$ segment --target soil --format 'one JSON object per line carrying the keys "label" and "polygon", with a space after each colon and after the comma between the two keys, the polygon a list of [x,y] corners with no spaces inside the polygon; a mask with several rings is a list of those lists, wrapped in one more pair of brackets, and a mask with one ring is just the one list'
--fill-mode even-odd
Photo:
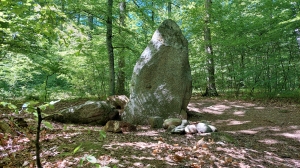
{"label": "soil", "polygon": [[[194,96],[188,107],[190,111],[188,120],[192,123],[203,121],[209,122],[217,128],[218,132],[207,134],[187,134],[183,135],[171,134],[163,129],[153,129],[148,126],[137,126],[138,131],[126,133],[102,133],[102,126],[78,125],[58,123],[52,123],[52,129],[46,127],[47,123],[43,125],[40,141],[41,149],[41,160],[43,167],[56,167],[60,168],[71,167],[121,167],[174,168],[189,167],[193,168],[208,167],[257,167],[261,168],[286,167],[300,167],[300,120],[299,104],[284,102],[274,102],[244,101],[217,99],[205,99]],[[9,109],[0,107],[1,121],[6,121],[14,132],[10,133],[0,133],[0,167],[35,167],[35,136],[36,122],[31,114],[13,114]],[[54,111],[82,103],[87,100],[78,100],[74,101],[63,101],[58,103]],[[22,127],[13,122],[10,117],[24,118],[27,124]]]}

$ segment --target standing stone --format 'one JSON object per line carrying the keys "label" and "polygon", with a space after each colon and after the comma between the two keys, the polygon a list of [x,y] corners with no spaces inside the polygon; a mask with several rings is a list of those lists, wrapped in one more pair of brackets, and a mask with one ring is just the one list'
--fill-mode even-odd
{"label": "standing stone", "polygon": [[182,109],[186,111],[192,92],[192,82],[191,73],[188,56],[188,42],[182,33],[178,25],[173,21],[168,19],[163,22],[154,33],[151,40],[137,62],[132,75],[130,95],[129,102],[125,108],[125,111],[122,117],[125,121],[136,124],[148,124],[148,117],[155,116],[159,116],[165,119],[171,117],[178,117]]}

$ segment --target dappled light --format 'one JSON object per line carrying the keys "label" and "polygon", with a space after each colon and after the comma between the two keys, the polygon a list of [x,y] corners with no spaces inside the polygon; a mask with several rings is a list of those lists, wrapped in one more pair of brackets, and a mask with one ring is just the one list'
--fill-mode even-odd
{"label": "dappled light", "polygon": [[291,132],[280,133],[275,135],[284,136],[285,137],[294,139],[298,141],[299,143],[300,141],[300,130],[295,130]]}
{"label": "dappled light", "polygon": [[239,116],[244,116],[246,112],[244,111],[236,111],[232,114]]}
{"label": "dappled light", "polygon": [[[99,126],[79,125],[70,124],[52,123],[53,130],[44,127],[41,133],[41,141],[42,147],[41,156],[44,167],[77,167],[82,163],[82,167],[93,167],[93,164],[89,163],[86,158],[95,157],[95,163],[102,166],[133,167],[150,167],[154,165],[158,167],[196,167],[201,165],[206,166],[214,165],[220,167],[300,167],[300,161],[299,157],[300,127],[296,118],[297,114],[290,110],[288,114],[281,113],[281,109],[277,107],[271,107],[265,106],[263,109],[261,104],[239,102],[208,100],[203,100],[195,102],[193,99],[189,105],[189,110],[201,115],[190,118],[192,123],[205,120],[218,128],[218,132],[203,134],[187,134],[183,135],[171,134],[164,129],[153,129],[148,125],[137,125],[137,132],[113,133],[107,132],[105,138],[101,137],[100,132],[104,128]],[[6,151],[1,153],[0,159],[11,158],[14,153],[16,158],[25,158],[16,163],[20,166],[26,166],[35,165],[34,147],[32,148],[32,141],[35,137],[34,130],[32,133],[26,132],[27,136],[22,131],[20,135],[10,135],[4,138],[2,137],[0,151]],[[29,118],[27,122],[31,123],[33,130],[35,126],[35,121]],[[25,160],[29,155],[32,161]],[[294,117],[289,117],[292,113]]]}
{"label": "dappled light", "polygon": [[224,124],[226,123],[228,125],[239,125],[251,122],[252,121],[240,121],[232,119],[228,119],[226,120],[216,120],[215,123]]}
{"label": "dappled light", "polygon": [[229,122],[227,125],[239,125],[251,122],[252,121],[238,121],[234,120],[236,121],[232,120],[230,121]]}
{"label": "dappled light", "polygon": [[205,112],[215,114],[222,114],[226,111],[225,110],[232,108],[229,106],[228,106],[220,104],[221,105],[216,105],[207,107],[202,110]]}
{"label": "dappled light", "polygon": [[275,139],[262,139],[264,140],[259,140],[259,142],[264,143],[267,145],[270,145],[280,143],[284,143],[282,142],[281,142]]}

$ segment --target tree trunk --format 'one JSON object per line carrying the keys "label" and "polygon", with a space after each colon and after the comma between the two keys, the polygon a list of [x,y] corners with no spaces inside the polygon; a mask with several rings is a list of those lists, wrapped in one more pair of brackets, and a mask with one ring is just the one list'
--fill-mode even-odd
{"label": "tree trunk", "polygon": [[170,20],[171,16],[171,2],[169,0],[167,9],[168,13],[168,17]]}
{"label": "tree trunk", "polygon": [[92,31],[94,26],[93,25],[93,16],[89,14],[88,17],[88,25],[90,29],[90,32],[88,34],[89,40],[92,40]]}
{"label": "tree trunk", "polygon": [[[125,88],[125,70],[124,72],[125,66],[125,56],[124,58],[125,50],[125,46],[122,46],[119,54],[118,65],[119,69],[117,77],[117,94],[121,95],[126,93]],[[122,3],[121,1],[119,5],[120,11],[120,25],[119,34],[122,40],[123,38],[124,40],[122,29],[123,28],[126,26],[125,21],[126,6],[126,2],[124,0]],[[124,44],[124,42],[121,43]]]}
{"label": "tree trunk", "polygon": [[205,7],[206,13],[204,27],[204,34],[205,50],[207,58],[207,73],[208,71],[207,83],[206,92],[202,95],[205,96],[218,96],[218,95],[215,84],[215,68],[214,64],[213,51],[211,41],[211,34],[209,26],[210,24],[210,17],[211,5],[212,1],[210,0],[205,0]]}
{"label": "tree trunk", "polygon": [[107,0],[107,24],[106,41],[108,54],[109,60],[109,72],[110,76],[109,90],[109,95],[114,95],[115,93],[115,79],[114,62],[114,55],[112,41],[112,14],[113,0]]}
{"label": "tree trunk", "polygon": [[[155,11],[151,10],[151,19],[154,24],[154,12]],[[152,0],[151,5],[152,3],[152,7],[154,7],[154,3],[153,0]]]}

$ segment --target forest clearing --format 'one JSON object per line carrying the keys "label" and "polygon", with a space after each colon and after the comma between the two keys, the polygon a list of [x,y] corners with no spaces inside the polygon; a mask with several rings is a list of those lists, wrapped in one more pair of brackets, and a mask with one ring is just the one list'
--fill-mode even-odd
{"label": "forest clearing", "polygon": [[[189,167],[193,168],[204,167],[290,167],[292,168],[300,166],[300,140],[299,133],[300,129],[299,112],[298,113],[299,105],[290,103],[262,103],[259,101],[244,101],[226,100],[218,98],[210,99],[193,96],[188,108],[196,114],[187,119],[193,121],[207,120],[217,127],[218,132],[207,134],[180,135],[176,134],[172,134],[163,129],[153,129],[146,125],[139,125],[137,132],[123,133],[106,133],[106,138],[101,138],[99,132],[103,127],[87,125],[80,125],[56,123],[52,123],[54,129],[42,128],[41,137],[41,160],[43,167],[96,167],[97,164],[103,167],[170,167]],[[22,128],[15,126],[11,127],[19,134],[4,137],[0,133],[1,139],[0,154],[1,160],[0,167],[35,167],[35,150],[34,141],[36,125],[36,121],[27,117],[24,118],[28,123],[28,127]],[[57,109],[69,107],[69,106],[80,103],[80,99],[76,101],[60,102],[56,107]],[[92,163],[86,160],[80,163],[80,159],[93,155],[95,160],[91,159]],[[6,109],[1,107],[1,114],[7,114],[11,113]],[[78,146],[81,147],[75,152]]]}
{"label": "forest clearing", "polygon": [[[300,2],[295,0],[166,0],[89,0],[85,1],[73,0],[0,0],[0,168],[85,167],[157,167],[188,167],[192,168],[213,167],[259,167],[263,168],[284,167],[300,167],[300,98]],[[179,119],[181,125],[171,125],[182,130],[181,134],[173,134],[167,129],[162,128],[163,122],[171,118]],[[119,95],[126,97],[122,104],[111,105],[107,101],[109,97]],[[108,132],[107,123],[119,126],[118,133]],[[149,119],[157,120],[161,127],[155,129]],[[205,131],[201,131],[200,125],[205,126]],[[73,122],[62,122],[66,119]]]}

